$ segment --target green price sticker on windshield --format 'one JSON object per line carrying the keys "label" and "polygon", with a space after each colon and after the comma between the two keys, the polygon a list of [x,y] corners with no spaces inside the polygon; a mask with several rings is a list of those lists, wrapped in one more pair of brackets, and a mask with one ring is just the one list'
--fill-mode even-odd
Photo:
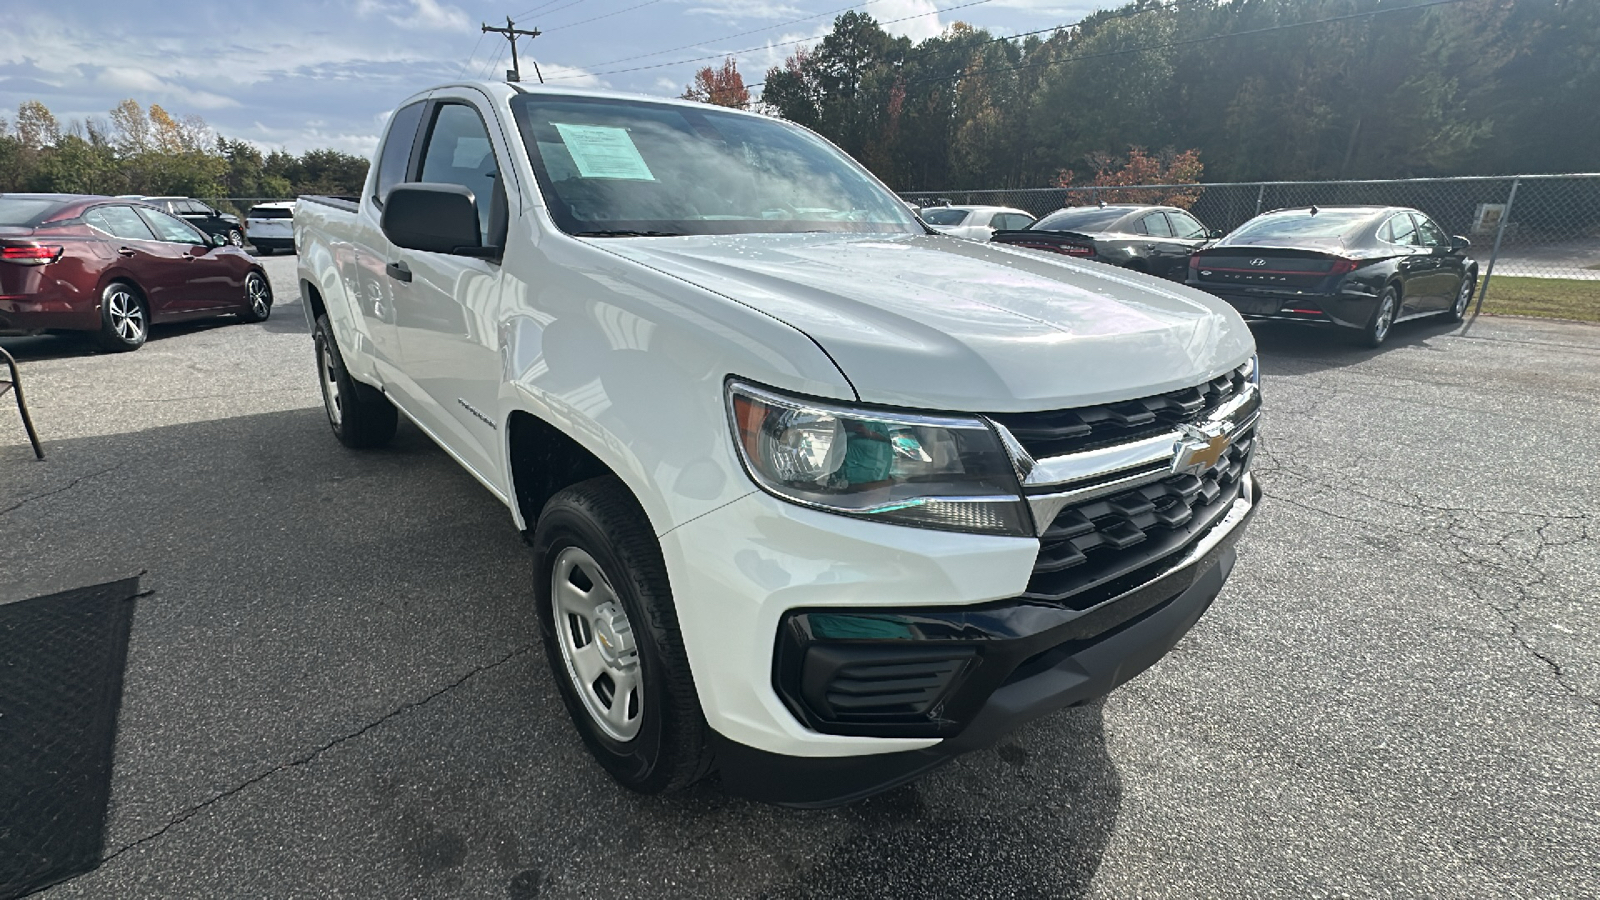
{"label": "green price sticker on windshield", "polygon": [[551,123],[558,131],[581,177],[586,178],[620,179],[656,181],[625,128],[615,127],[579,125]]}

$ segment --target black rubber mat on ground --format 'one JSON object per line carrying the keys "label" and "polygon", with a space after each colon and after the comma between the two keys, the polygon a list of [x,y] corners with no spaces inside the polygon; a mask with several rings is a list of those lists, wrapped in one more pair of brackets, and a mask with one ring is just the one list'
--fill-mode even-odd
{"label": "black rubber mat on ground", "polygon": [[0,605],[0,900],[7,900],[94,868],[100,862],[103,824],[109,793],[116,724],[138,577]]}

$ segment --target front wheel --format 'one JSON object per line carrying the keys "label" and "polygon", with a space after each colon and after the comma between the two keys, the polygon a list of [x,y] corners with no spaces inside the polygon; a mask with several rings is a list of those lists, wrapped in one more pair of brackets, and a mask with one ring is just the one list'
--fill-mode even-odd
{"label": "front wheel", "polygon": [[535,554],[535,595],[549,661],[568,712],[592,755],[617,781],[631,790],[651,794],[682,789],[707,774],[712,762],[708,733],[683,646],[660,546],[642,510],[626,487],[614,477],[601,477],[569,487],[551,499],[538,518],[532,541]]}
{"label": "front wheel", "polygon": [[247,323],[254,323],[264,321],[271,315],[273,301],[270,284],[262,274],[251,271],[245,279],[246,309],[240,315],[240,320]]}
{"label": "front wheel", "polygon": [[1399,293],[1394,285],[1389,285],[1385,289],[1371,318],[1361,333],[1362,342],[1367,346],[1374,348],[1380,347],[1387,339],[1392,329],[1399,305]]}
{"label": "front wheel", "polygon": [[329,423],[336,437],[347,447],[365,449],[382,446],[392,439],[397,427],[397,411],[382,393],[351,378],[346,370],[327,317],[318,316],[314,337],[314,349],[317,361],[321,390]]}
{"label": "front wheel", "polygon": [[1471,302],[1476,286],[1476,274],[1470,274],[1465,276],[1459,288],[1454,302],[1448,314],[1450,321],[1459,322],[1463,320],[1467,309]]}

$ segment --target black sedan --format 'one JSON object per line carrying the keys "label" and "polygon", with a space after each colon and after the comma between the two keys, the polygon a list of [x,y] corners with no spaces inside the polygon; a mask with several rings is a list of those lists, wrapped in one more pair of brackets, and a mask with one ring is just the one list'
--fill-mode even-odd
{"label": "black sedan", "polygon": [[1248,318],[1328,323],[1356,330],[1365,344],[1375,347],[1384,343],[1396,321],[1442,314],[1459,322],[1470,302],[1477,278],[1477,264],[1466,253],[1469,243],[1465,237],[1451,237],[1423,212],[1401,207],[1312,207],[1273,211],[1256,217],[1190,259],[1187,283],[1226,300]]}
{"label": "black sedan", "polygon": [[186,197],[151,197],[138,197],[143,202],[172,215],[182,218],[206,234],[212,234],[222,237],[235,247],[243,247],[243,231],[238,217],[234,214],[222,212],[201,201]]}
{"label": "black sedan", "polygon": [[1180,281],[1184,279],[1185,267],[1191,254],[1220,233],[1209,230],[1187,211],[1169,206],[1098,205],[1066,208],[1047,215],[1024,230],[995,232],[992,242],[1064,254],[1072,257],[1108,263]]}

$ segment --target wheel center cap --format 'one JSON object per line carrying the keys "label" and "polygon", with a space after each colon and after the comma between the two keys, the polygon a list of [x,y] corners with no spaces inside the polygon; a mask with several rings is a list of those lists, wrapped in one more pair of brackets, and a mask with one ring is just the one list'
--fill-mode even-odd
{"label": "wheel center cap", "polygon": [[626,613],[618,604],[607,602],[595,608],[593,625],[601,656],[609,666],[620,669],[630,667],[637,662],[637,649]]}

